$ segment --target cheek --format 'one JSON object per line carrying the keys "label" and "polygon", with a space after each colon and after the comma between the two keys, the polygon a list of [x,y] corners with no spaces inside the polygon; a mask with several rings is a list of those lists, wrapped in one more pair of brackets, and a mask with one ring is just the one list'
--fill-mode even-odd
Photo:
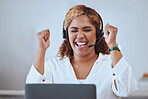
{"label": "cheek", "polygon": [[87,37],[91,42],[95,42],[96,40],[96,33],[90,33]]}
{"label": "cheek", "polygon": [[73,45],[74,41],[74,40],[76,36],[74,35],[69,34],[69,39],[71,46]]}

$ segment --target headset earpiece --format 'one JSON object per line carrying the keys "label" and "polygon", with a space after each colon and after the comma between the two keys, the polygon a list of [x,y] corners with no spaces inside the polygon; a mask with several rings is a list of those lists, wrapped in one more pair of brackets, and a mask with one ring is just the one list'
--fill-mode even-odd
{"label": "headset earpiece", "polygon": [[96,29],[96,39],[98,39],[100,34],[100,31],[97,27]]}
{"label": "headset earpiece", "polygon": [[98,28],[96,28],[96,39],[99,40],[102,36],[104,34],[103,31]]}
{"label": "headset earpiece", "polygon": [[63,31],[63,37],[65,40],[66,36],[66,32],[64,28],[63,29],[62,33]]}
{"label": "headset earpiece", "polygon": [[63,38],[68,40],[69,39],[68,35],[68,31],[63,28]]}

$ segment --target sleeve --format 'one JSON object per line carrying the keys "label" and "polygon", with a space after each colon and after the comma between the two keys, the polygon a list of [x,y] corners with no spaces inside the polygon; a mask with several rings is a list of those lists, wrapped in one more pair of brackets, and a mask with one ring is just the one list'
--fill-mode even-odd
{"label": "sleeve", "polygon": [[50,60],[46,62],[45,61],[44,70],[44,74],[42,75],[38,72],[34,66],[32,65],[28,75],[27,76],[26,80],[26,84],[33,83],[52,83],[52,70],[50,62]]}
{"label": "sleeve", "polygon": [[[122,57],[119,61],[114,68],[113,67],[111,72],[112,74],[112,89],[115,95],[119,96],[120,97],[124,97],[129,96],[138,88],[137,83],[133,76],[131,67],[126,61],[124,57]],[[116,81],[117,88],[117,90],[115,86],[115,82],[113,81]]]}

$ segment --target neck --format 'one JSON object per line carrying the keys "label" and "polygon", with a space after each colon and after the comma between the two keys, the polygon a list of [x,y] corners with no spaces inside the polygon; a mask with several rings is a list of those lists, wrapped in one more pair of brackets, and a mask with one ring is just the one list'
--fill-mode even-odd
{"label": "neck", "polygon": [[90,63],[95,62],[98,57],[98,55],[94,52],[93,51],[87,55],[83,56],[81,56],[74,54],[74,56],[71,61],[71,62],[75,64],[75,63],[79,65],[83,64],[87,64]]}

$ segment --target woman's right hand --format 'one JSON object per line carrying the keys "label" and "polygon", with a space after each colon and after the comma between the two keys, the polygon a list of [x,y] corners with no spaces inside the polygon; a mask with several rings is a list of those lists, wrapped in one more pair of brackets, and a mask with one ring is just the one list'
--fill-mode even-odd
{"label": "woman's right hand", "polygon": [[38,33],[37,34],[38,44],[38,48],[39,50],[43,50],[46,51],[46,50],[50,45],[49,36],[50,38],[50,33],[49,29],[47,29],[42,31]]}

